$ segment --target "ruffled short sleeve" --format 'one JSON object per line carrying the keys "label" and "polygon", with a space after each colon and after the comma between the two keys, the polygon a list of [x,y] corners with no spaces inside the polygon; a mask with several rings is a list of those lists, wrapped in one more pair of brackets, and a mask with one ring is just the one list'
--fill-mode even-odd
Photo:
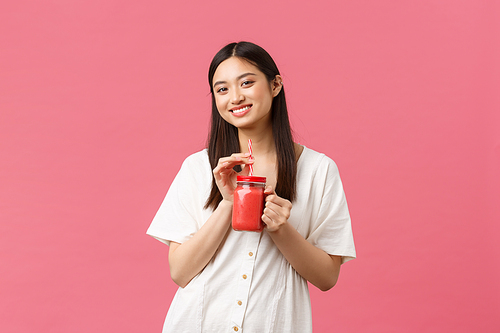
{"label": "ruffled short sleeve", "polygon": [[205,200],[208,196],[207,187],[210,188],[211,184],[211,171],[206,150],[189,156],[183,163],[180,170],[174,179],[161,205],[147,231],[147,234],[155,238],[168,245],[173,241],[179,243],[183,243],[192,237],[201,227],[205,221],[206,213],[203,208]]}
{"label": "ruffled short sleeve", "polygon": [[311,201],[316,205],[315,210],[315,217],[311,223],[310,231],[307,240],[314,245],[331,255],[341,256],[344,263],[355,258],[356,256],[350,217],[345,195],[337,166],[334,161],[323,154],[314,176],[314,190],[310,192],[316,197]]}

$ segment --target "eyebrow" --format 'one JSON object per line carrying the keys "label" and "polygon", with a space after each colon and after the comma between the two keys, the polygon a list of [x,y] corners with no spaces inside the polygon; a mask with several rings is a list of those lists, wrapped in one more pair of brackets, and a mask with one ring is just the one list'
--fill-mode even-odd
{"label": "eyebrow", "polygon": [[[252,75],[257,75],[254,73],[248,72],[243,74],[242,74],[237,77],[236,79],[237,81],[247,76]],[[220,84],[224,84],[228,82],[226,81],[218,81],[213,84],[214,87]]]}

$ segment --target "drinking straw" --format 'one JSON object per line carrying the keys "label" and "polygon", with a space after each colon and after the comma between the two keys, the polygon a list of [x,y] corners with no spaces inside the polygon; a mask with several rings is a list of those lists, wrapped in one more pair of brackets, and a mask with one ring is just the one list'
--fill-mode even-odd
{"label": "drinking straw", "polygon": [[[248,148],[250,155],[250,156],[248,157],[253,158],[252,155],[252,142],[250,138],[248,141]],[[249,176],[252,176],[253,174],[253,167],[250,163],[249,168]]]}

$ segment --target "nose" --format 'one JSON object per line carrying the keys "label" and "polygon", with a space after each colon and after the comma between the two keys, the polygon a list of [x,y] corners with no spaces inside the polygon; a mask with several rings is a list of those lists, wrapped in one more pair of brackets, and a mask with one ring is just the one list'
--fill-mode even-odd
{"label": "nose", "polygon": [[231,93],[231,103],[234,104],[239,104],[244,100],[244,96],[242,95],[240,90],[238,89],[233,89]]}

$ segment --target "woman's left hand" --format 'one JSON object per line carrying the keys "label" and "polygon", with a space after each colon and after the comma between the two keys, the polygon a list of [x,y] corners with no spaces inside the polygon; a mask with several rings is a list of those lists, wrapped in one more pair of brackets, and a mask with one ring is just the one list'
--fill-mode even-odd
{"label": "woman's left hand", "polygon": [[292,206],[291,202],[285,199],[278,196],[272,188],[271,186],[267,186],[264,193],[267,195],[265,201],[265,208],[262,217],[262,221],[266,224],[266,228],[268,232],[275,232],[287,223],[290,213]]}

